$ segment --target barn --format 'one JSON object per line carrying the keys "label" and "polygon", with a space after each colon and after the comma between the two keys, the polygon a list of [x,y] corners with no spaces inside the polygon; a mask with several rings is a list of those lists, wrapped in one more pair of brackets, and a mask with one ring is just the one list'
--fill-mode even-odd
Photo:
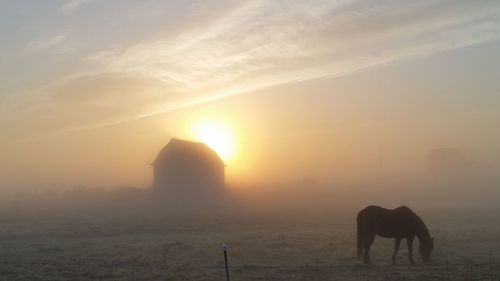
{"label": "barn", "polygon": [[152,165],[154,169],[154,177],[153,190],[167,191],[171,194],[200,194],[213,194],[221,190],[224,185],[224,170],[225,166],[223,162],[216,152],[203,143],[184,140],[173,138],[166,146],[162,148]]}

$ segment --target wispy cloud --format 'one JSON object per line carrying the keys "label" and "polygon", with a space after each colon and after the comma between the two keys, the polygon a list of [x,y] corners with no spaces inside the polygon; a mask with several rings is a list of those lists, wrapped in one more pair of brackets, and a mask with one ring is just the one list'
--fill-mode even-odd
{"label": "wispy cloud", "polygon": [[91,1],[89,0],[66,0],[64,4],[59,8],[59,11],[62,13],[68,13],[76,10],[80,7]]}
{"label": "wispy cloud", "polygon": [[[267,87],[300,81],[329,77],[336,77],[427,56],[448,50],[482,43],[500,38],[500,6],[494,1],[444,1],[430,0],[414,2],[385,0],[365,2],[348,0],[330,1],[272,1],[252,0],[233,6],[223,16],[217,15],[202,25],[177,32],[174,36],[161,34],[152,39],[136,43],[128,47],[105,50],[86,57],[85,62],[94,64],[96,68],[90,79],[82,79],[85,75],[63,79],[64,83],[56,83],[43,93],[47,96],[44,103],[30,102],[36,104],[37,112],[45,110],[44,115],[51,115],[53,104],[60,104],[61,97],[73,95],[76,90],[81,98],[101,106],[112,97],[117,110],[100,112],[92,118],[83,118],[51,125],[60,129],[73,129],[124,121],[173,109]],[[156,85],[151,96],[138,88],[134,91],[116,92],[115,97],[101,96],[108,88],[93,88],[85,83],[94,83],[101,77],[122,77],[122,84],[148,88],[149,83],[134,81],[133,74]],[[93,110],[76,103],[70,103],[65,106],[72,115],[84,115]],[[56,39],[38,45],[49,46],[61,39]],[[106,79],[108,87],[115,82]]]}
{"label": "wispy cloud", "polygon": [[[170,83],[175,83],[189,91],[195,91],[211,89],[218,92],[225,88],[238,87],[246,90],[274,84],[346,74],[361,69],[416,56],[428,55],[445,50],[474,44],[498,38],[500,31],[498,16],[500,7],[489,2],[471,4],[456,2],[449,8],[450,3],[430,1],[414,4],[403,2],[395,2],[390,5],[361,4],[351,1],[326,2],[318,0],[318,5],[295,3],[287,1],[250,1],[224,18],[216,20],[212,25],[174,38],[160,38],[132,46],[112,61],[105,64],[103,69],[114,72],[136,71]],[[287,6],[286,14],[281,8]]]}
{"label": "wispy cloud", "polygon": [[80,47],[80,44],[70,39],[71,30],[65,30],[57,32],[52,32],[45,36],[40,39],[34,40],[29,42],[24,46],[24,50],[25,54],[38,56],[42,54],[46,54],[49,59],[50,57],[50,62],[57,62],[64,58],[77,52]]}
{"label": "wispy cloud", "polygon": [[26,44],[25,49],[25,50],[30,51],[37,51],[52,48],[61,44],[67,40],[67,36],[64,34],[53,34],[49,36],[42,39],[31,41]]}
{"label": "wispy cloud", "polygon": [[88,73],[67,77],[56,82],[41,87],[27,99],[10,104],[9,108],[0,108],[0,116],[8,116],[9,119],[0,118],[3,130],[1,136],[18,139],[30,138],[36,136],[50,135],[77,129],[88,129],[110,124],[119,120],[124,120],[143,115],[147,112],[155,109],[155,104],[162,104],[166,102],[165,97],[167,93],[172,103],[179,99],[178,94],[166,84],[153,78],[145,77],[138,73],[120,74],[103,73],[99,74]]}

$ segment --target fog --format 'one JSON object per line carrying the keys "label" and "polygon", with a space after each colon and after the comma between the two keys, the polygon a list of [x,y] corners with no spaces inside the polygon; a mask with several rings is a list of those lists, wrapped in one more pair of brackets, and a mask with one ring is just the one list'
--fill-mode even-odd
{"label": "fog", "polygon": [[500,127],[500,6],[497,1],[384,1],[262,1],[258,0],[232,1],[135,1],[51,0],[47,1],[0,1],[0,280],[18,281],[105,280],[223,280],[224,274],[231,274],[231,280],[391,280],[395,281],[442,280],[500,280]]}
{"label": "fog", "polygon": [[447,166],[444,171],[437,171],[438,167],[431,165],[432,169],[423,174],[398,178],[366,178],[351,182],[321,182],[311,177],[296,178],[292,180],[263,183],[229,183],[220,188],[220,192],[212,195],[195,191],[203,186],[179,193],[175,191],[159,192],[150,187],[116,187],[110,188],[81,186],[70,188],[28,188],[14,192],[3,192],[0,202],[1,209],[5,212],[15,214],[45,213],[49,215],[59,213],[84,215],[97,218],[108,215],[129,216],[173,216],[202,217],[209,214],[211,216],[231,217],[257,214],[268,215],[288,213],[290,217],[302,214],[313,214],[325,216],[339,212],[349,212],[353,214],[359,209],[368,205],[379,205],[393,208],[404,205],[423,210],[452,210],[467,209],[479,211],[498,207],[500,202],[499,175],[491,170],[467,167],[454,167],[453,171]]}

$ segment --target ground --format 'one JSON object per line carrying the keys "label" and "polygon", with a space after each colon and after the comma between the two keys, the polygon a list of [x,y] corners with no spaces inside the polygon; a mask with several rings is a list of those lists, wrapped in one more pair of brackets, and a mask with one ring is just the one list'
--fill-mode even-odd
{"label": "ground", "polygon": [[396,266],[391,265],[390,258],[394,241],[390,239],[377,238],[372,251],[373,266],[364,266],[355,257],[355,232],[354,215],[330,216],[257,216],[224,218],[217,216],[182,219],[163,216],[96,215],[90,216],[66,214],[48,215],[40,214],[22,215],[4,214],[0,219],[0,280],[10,281],[21,280],[31,281],[48,280],[225,280],[224,260],[221,245],[227,243],[230,268],[231,280],[436,280],[500,280],[500,225],[495,218],[479,219],[473,216],[468,218],[456,213],[450,221],[445,215],[427,218],[430,231],[435,238],[436,248],[430,264],[424,266],[417,257],[418,265],[408,265],[406,246],[403,242]]}

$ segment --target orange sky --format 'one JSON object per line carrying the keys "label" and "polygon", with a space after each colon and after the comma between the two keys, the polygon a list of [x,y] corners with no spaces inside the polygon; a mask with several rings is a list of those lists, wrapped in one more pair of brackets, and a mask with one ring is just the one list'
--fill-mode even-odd
{"label": "orange sky", "polygon": [[[6,31],[0,57],[1,85],[0,124],[3,130],[0,134],[0,186],[3,190],[61,188],[80,186],[114,187],[119,186],[149,187],[152,180],[151,162],[160,148],[173,137],[194,139],[193,129],[207,120],[215,120],[233,132],[235,157],[227,162],[228,183],[287,182],[309,177],[324,183],[343,182],[358,183],[418,177],[427,172],[429,151],[439,147],[452,147],[462,151],[469,161],[484,170],[496,171],[500,168],[499,97],[499,6],[488,2],[457,1],[452,7],[441,1],[413,4],[384,1],[361,4],[351,1],[302,5],[300,1],[287,2],[288,11],[281,10],[279,2],[244,1],[229,5],[216,1],[195,7],[180,3],[165,7],[155,7],[162,4],[131,3],[117,6],[115,2],[69,1],[63,5],[50,1],[48,5],[24,7],[22,3],[0,4],[14,16],[4,17],[5,26],[17,26],[26,33]],[[105,18],[117,18],[109,23]]]}

